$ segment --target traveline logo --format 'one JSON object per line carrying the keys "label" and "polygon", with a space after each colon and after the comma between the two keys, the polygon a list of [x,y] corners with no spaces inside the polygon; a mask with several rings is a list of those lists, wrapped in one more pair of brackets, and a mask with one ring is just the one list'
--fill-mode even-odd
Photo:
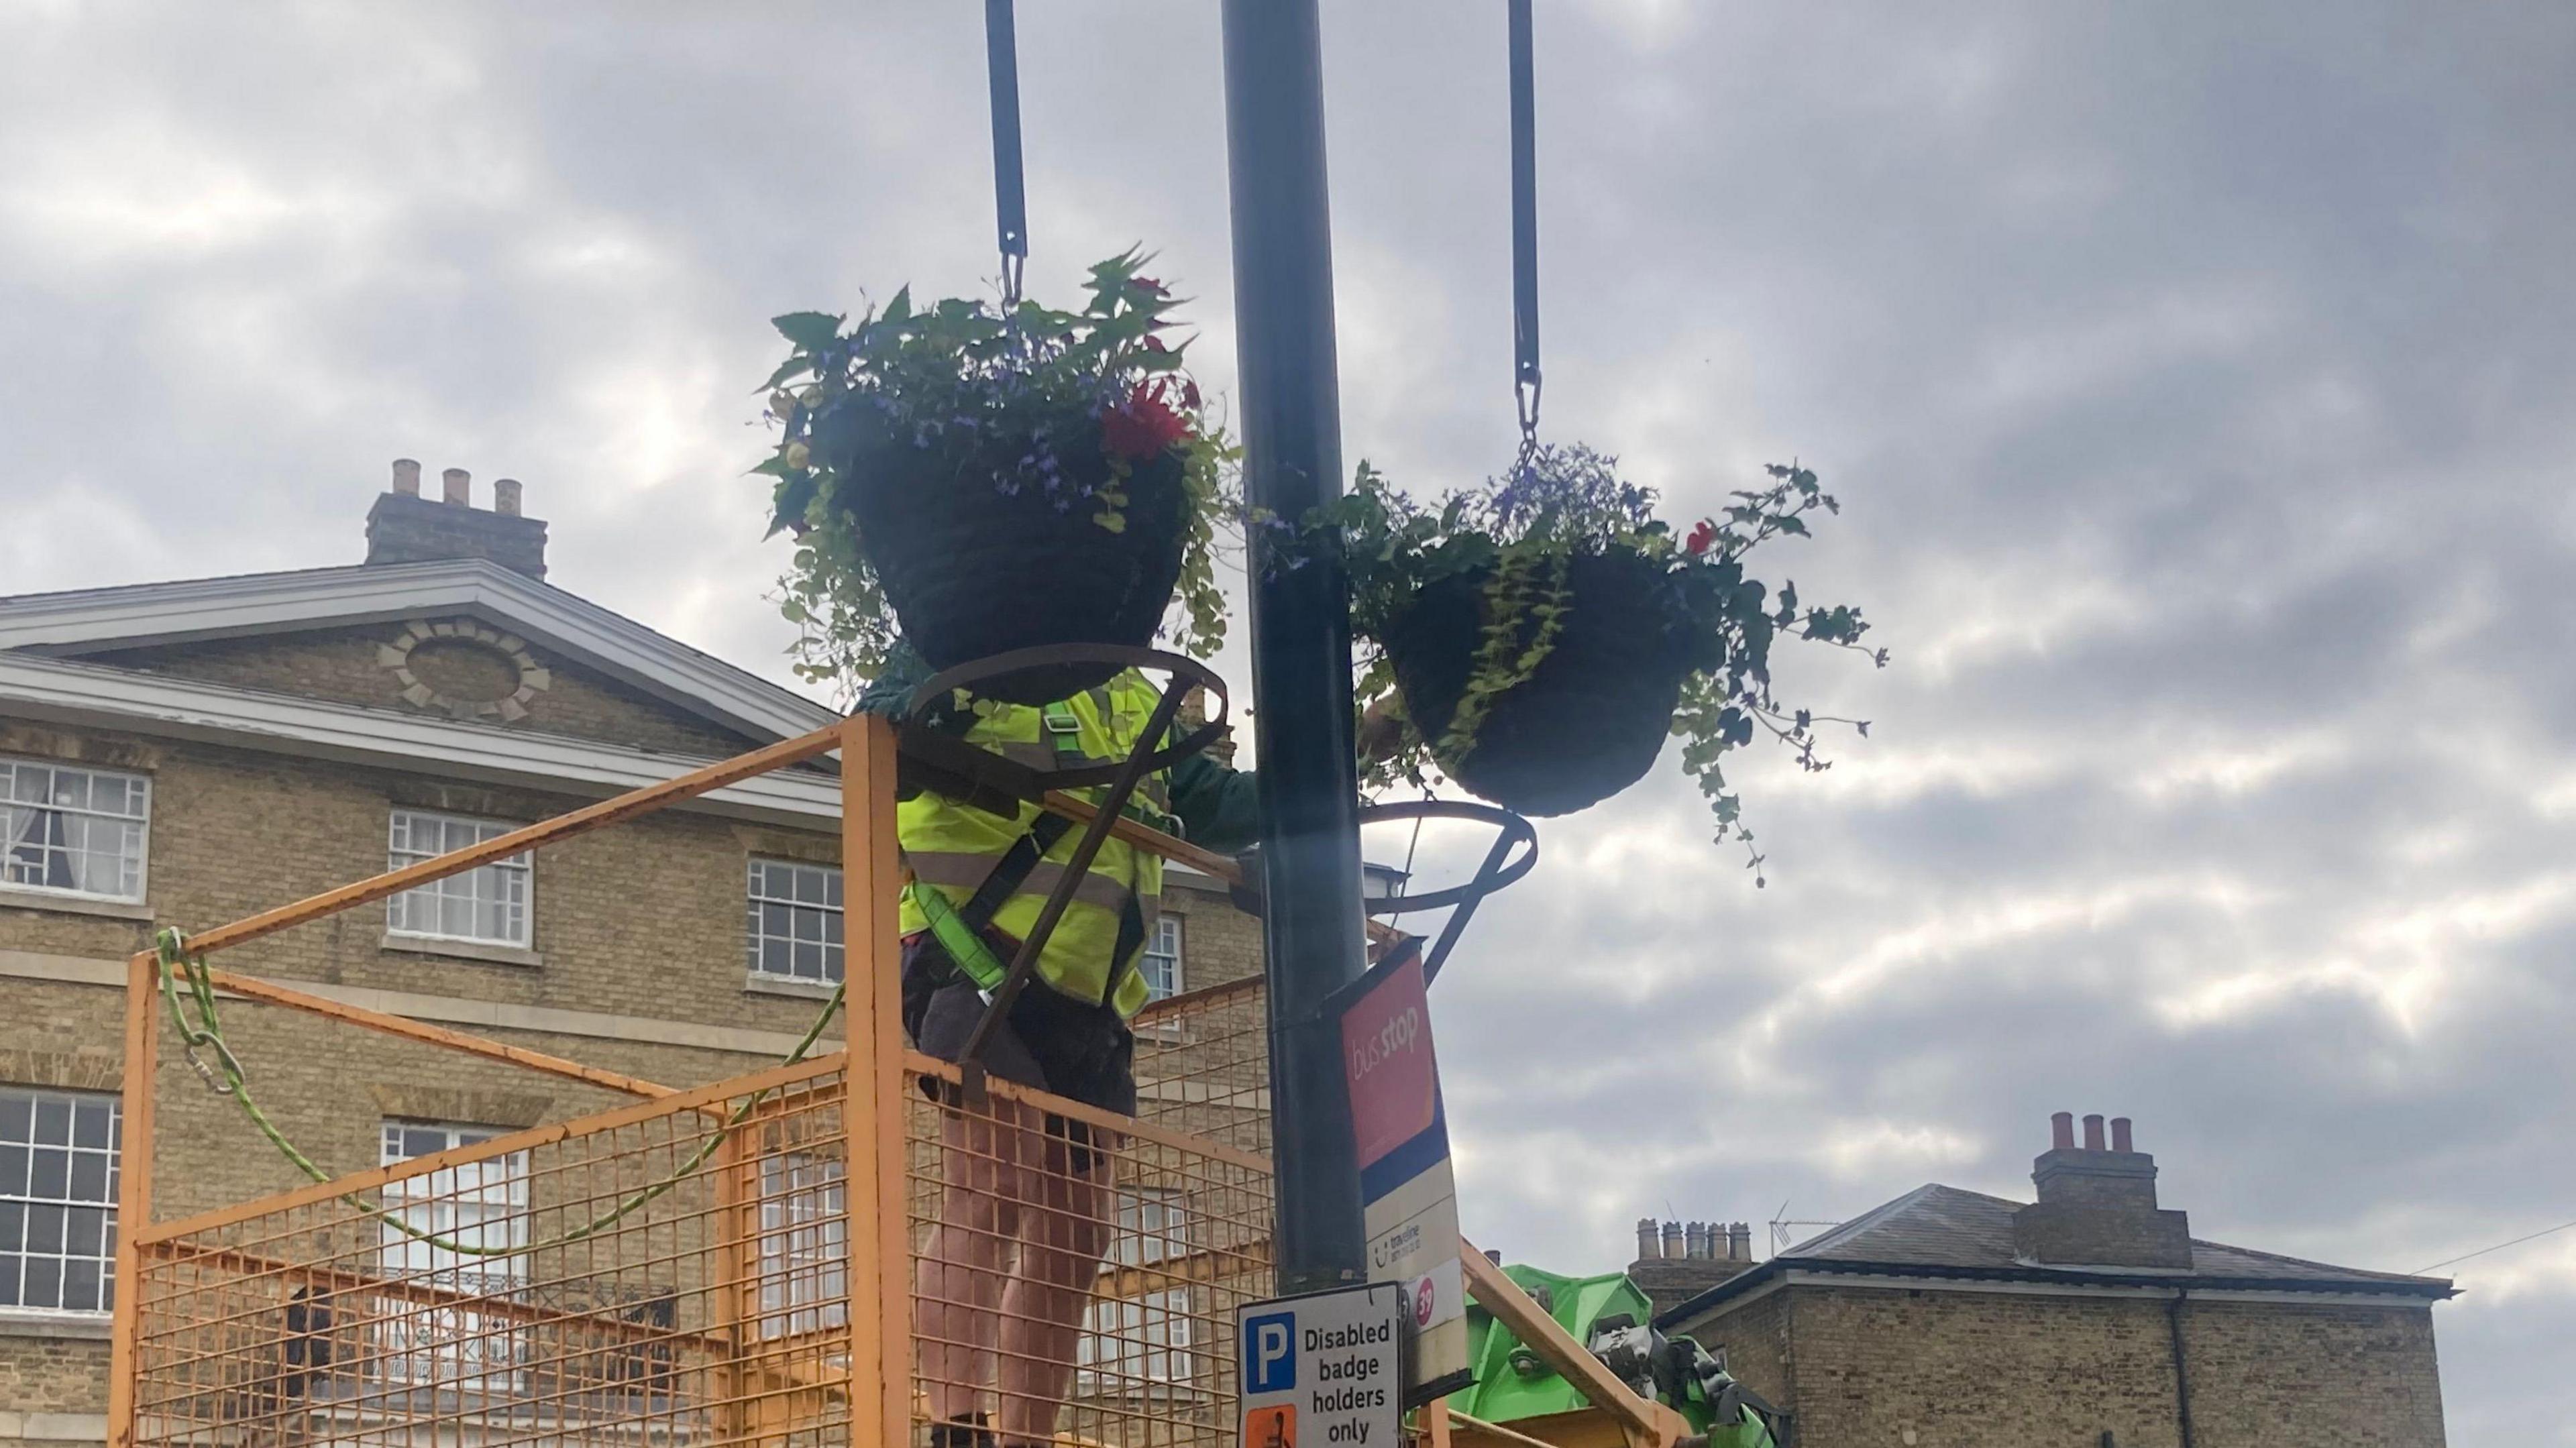
{"label": "traveline logo", "polygon": [[1247,1393],[1260,1394],[1293,1390],[1297,1381],[1297,1350],[1294,1312],[1280,1312],[1247,1318],[1244,1323],[1241,1357]]}

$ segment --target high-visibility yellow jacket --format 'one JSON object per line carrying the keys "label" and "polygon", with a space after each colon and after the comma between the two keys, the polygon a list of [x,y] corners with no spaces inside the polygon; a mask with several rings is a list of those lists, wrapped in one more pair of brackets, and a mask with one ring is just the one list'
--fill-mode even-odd
{"label": "high-visibility yellow jacket", "polygon": [[[1147,1002],[1150,986],[1132,966],[1161,906],[1162,860],[1113,837],[1104,841],[1037,961],[1035,974],[1049,987],[1083,1004],[1110,1003],[1124,1019]],[[1132,670],[1060,704],[1037,707],[976,700],[964,740],[1043,770],[1112,763],[1125,758],[1140,738],[1161,695],[1154,685]],[[934,891],[951,907],[962,906],[1039,818],[1040,810],[1027,803],[1007,817],[926,792],[897,805],[898,839],[916,886],[901,902],[900,929],[908,935],[934,924],[918,891]],[[1258,829],[1251,774],[1230,770],[1201,755],[1141,782],[1129,809],[1210,849],[1227,850],[1249,845]],[[1076,827],[1059,838],[991,918],[992,927],[1015,938],[1025,938],[1072,854],[1080,832]],[[892,668],[861,701],[862,708],[898,709],[918,665]],[[974,962],[959,961],[974,976]]]}

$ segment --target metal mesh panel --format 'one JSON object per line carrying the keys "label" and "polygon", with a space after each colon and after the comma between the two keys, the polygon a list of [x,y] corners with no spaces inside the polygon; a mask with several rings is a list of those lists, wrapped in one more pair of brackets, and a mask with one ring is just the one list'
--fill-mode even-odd
{"label": "metal mesh panel", "polygon": [[1255,977],[1177,996],[1145,1008],[1134,1020],[1140,1120],[1264,1157],[1271,1153],[1266,995],[1262,979]]}
{"label": "metal mesh panel", "polygon": [[554,1127],[513,1134],[159,1229],[138,1243],[136,1443],[146,1445],[352,1444],[490,1448],[508,1444],[797,1444],[847,1441],[848,1204],[839,1176],[845,1150],[842,1073],[822,1062]]}
{"label": "metal mesh panel", "polygon": [[911,1081],[931,1087],[945,1105],[916,1090],[907,1105],[917,1421],[981,1417],[1007,1441],[1047,1439],[1121,1445],[1221,1445],[1234,1440],[1237,1390],[1233,1321],[1237,1305],[1269,1295],[1272,1282],[1270,1170],[1265,1160],[1245,1150],[995,1082],[983,1107],[957,1105],[954,1069],[914,1056]]}
{"label": "metal mesh panel", "polygon": [[[138,1241],[136,1443],[159,1448],[326,1444],[478,1448],[517,1444],[846,1444],[853,1291],[872,1280],[856,1265],[871,1202],[848,1183],[845,1074],[837,1057],[550,1127],[516,1133],[153,1229]],[[918,1444],[938,1419],[977,1415],[1008,1437],[1124,1446],[1230,1443],[1235,1413],[1234,1309],[1271,1288],[1271,1183],[1266,1160],[1240,1148],[996,1082],[980,1108],[961,1104],[954,1067],[910,1056],[902,1094],[908,1259],[886,1275],[889,1290],[908,1293],[914,1340],[910,1401]],[[1237,1097],[1187,1109],[1258,1110]]]}

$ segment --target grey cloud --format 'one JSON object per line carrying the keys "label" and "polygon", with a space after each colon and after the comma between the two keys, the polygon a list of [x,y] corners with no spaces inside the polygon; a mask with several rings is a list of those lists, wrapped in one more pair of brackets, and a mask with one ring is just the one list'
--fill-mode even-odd
{"label": "grey cloud", "polygon": [[[2576,1171],[2554,1141],[2571,1092],[2571,631],[2576,274],[2569,269],[2576,18],[2559,5],[2180,4],[2128,12],[2028,3],[1736,7],[1602,0],[1540,7],[1548,430],[1615,449],[1691,517],[1770,459],[1802,456],[1844,496],[1846,514],[1780,561],[1807,596],[1862,603],[1898,660],[1784,659],[1799,695],[1878,723],[1820,778],[1763,758],[1737,768],[1773,863],[1758,893],[1673,766],[1592,815],[1547,823],[1540,873],[1485,909],[1438,1003],[1470,1230],[1531,1261],[1589,1271],[1622,1261],[1634,1216],[1845,1216],[1927,1180],[2016,1193],[2051,1109],[2127,1111],[2203,1236],[2402,1271],[2576,1215]],[[975,291],[992,270],[981,63],[971,6],[861,7],[58,8],[0,20],[0,592],[348,560],[389,456],[527,478],[566,586],[775,674],[787,632],[759,599],[779,565],[745,480],[770,313],[892,291]],[[1500,22],[1460,7],[1334,4],[1327,19],[1346,450],[1427,491],[1482,477],[1511,448]],[[1224,388],[1234,372],[1214,6],[1138,3],[1020,7],[1037,291],[1062,290],[1085,260],[1145,240],[1198,300],[1201,375]],[[2576,1329],[2576,1247],[2561,1239],[2470,1262],[2440,1324],[2455,1444],[2572,1442],[2548,1364]],[[1463,873],[1480,844],[1426,843],[1424,873]]]}

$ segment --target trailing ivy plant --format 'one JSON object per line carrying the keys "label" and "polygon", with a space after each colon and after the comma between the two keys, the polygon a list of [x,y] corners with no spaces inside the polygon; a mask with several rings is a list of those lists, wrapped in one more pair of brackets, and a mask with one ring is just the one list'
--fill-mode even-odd
{"label": "trailing ivy plant", "polygon": [[[1183,362],[1187,341],[1167,337],[1178,302],[1161,282],[1141,273],[1151,258],[1134,249],[1091,267],[1080,311],[952,297],[916,310],[908,288],[851,323],[841,315],[799,311],[772,319],[792,350],[762,386],[779,439],[753,472],[774,479],[771,532],[790,531],[798,542],[779,600],[784,615],[801,627],[795,670],[805,678],[844,684],[876,677],[896,640],[896,623],[862,546],[843,490],[851,483],[827,441],[836,412],[871,407],[891,434],[961,455],[1017,455],[989,477],[996,500],[1038,499],[1062,513],[1081,508],[1098,527],[1117,533],[1127,527],[1125,484],[1132,465],[1178,448],[1186,500],[1177,617],[1166,625],[1169,647],[1204,658],[1223,641],[1226,607],[1214,573],[1217,519],[1232,515],[1233,469],[1239,454],[1214,422]],[[1070,418],[1094,420],[1109,466],[1103,482],[1082,482],[1063,463]]]}
{"label": "trailing ivy plant", "polygon": [[[1368,786],[1427,785],[1444,764],[1465,758],[1493,701],[1530,680],[1555,647],[1567,612],[1567,571],[1577,556],[1625,549],[1664,567],[1676,612],[1664,621],[1691,662],[1670,727],[1683,742],[1681,762],[1710,803],[1718,839],[1742,842],[1758,879],[1762,860],[1723,767],[1726,755],[1766,734],[1790,748],[1802,770],[1822,772],[1819,729],[1839,724],[1866,738],[1869,721],[1820,715],[1775,696],[1770,665],[1773,643],[1784,636],[1861,653],[1883,668],[1888,653],[1860,643],[1869,626],[1856,607],[1805,605],[1789,580],[1775,591],[1747,570],[1754,549],[1777,538],[1808,536],[1812,518],[1840,511],[1813,471],[1795,464],[1768,466],[1765,486],[1732,492],[1729,506],[1680,535],[1654,515],[1657,493],[1621,479],[1614,458],[1580,444],[1534,448],[1510,473],[1425,506],[1392,488],[1385,476],[1363,462],[1351,490],[1295,528],[1278,519],[1254,519],[1273,538],[1275,566],[1301,567],[1324,550],[1338,557],[1349,578],[1354,636],[1362,644],[1359,708],[1402,729],[1401,739],[1363,771]],[[1440,739],[1425,739],[1405,716],[1384,639],[1428,586],[1460,576],[1483,577],[1479,635],[1467,687]]]}

